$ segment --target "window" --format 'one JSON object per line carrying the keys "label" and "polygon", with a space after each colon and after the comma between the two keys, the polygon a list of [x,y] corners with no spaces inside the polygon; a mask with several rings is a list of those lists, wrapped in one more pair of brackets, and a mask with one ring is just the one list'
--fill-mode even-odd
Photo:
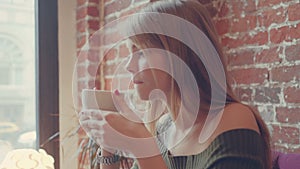
{"label": "window", "polygon": [[[5,37],[5,33],[9,34],[11,32],[8,30],[4,30],[3,28],[2,33],[2,37],[0,34],[0,60],[1,58],[0,66],[0,85],[7,85],[5,86],[14,85],[22,85],[23,76],[24,76],[23,72],[22,72],[24,65],[29,65],[26,62],[30,61],[33,62],[34,60],[34,56],[31,57],[33,58],[28,58],[27,61],[23,59],[23,54],[27,53],[26,52],[22,52],[18,45],[11,40],[9,40],[13,38]],[[21,36],[17,38],[20,40],[25,39]],[[33,26],[35,25],[32,25],[32,32],[34,28]],[[10,9],[13,10],[15,9]],[[7,24],[10,25],[12,24]]]}
{"label": "window", "polygon": [[38,140],[38,144],[40,147],[43,143],[43,148],[47,150],[47,152],[53,156],[55,160],[55,169],[59,169],[59,139],[57,136],[48,143],[48,139],[55,135],[59,130],[59,106],[59,100],[58,85],[59,87],[58,78],[58,17],[57,0],[37,0],[37,6],[36,4],[38,10],[37,15],[37,27],[37,55],[38,61],[36,65],[38,70],[37,77],[37,99],[38,131],[39,138]]}
{"label": "window", "polygon": [[[36,102],[35,80],[36,76],[35,65],[36,60],[35,53],[35,26],[34,22],[35,18],[35,10],[34,3],[27,3],[19,1],[8,0],[6,1],[0,1],[0,9],[1,13],[0,18],[0,147],[1,151],[0,158],[0,163],[1,163],[7,152],[13,149],[24,148],[36,148]],[[24,15],[24,20],[21,24],[18,20],[17,13]]]}
{"label": "window", "polygon": [[57,0],[4,0],[0,2],[0,150],[0,162],[2,161],[1,157],[5,156],[5,153],[11,149],[25,147],[37,148],[42,147],[55,158],[55,168],[59,169],[59,144],[58,137],[48,140],[59,131],[58,121],[58,45]]}

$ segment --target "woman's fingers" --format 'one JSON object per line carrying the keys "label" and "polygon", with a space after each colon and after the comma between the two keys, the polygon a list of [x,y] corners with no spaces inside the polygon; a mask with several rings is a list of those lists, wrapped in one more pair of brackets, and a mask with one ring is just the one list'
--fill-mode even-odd
{"label": "woman's fingers", "polygon": [[126,98],[124,94],[120,94],[118,90],[116,90],[113,95],[113,100],[114,98],[116,108],[120,111],[121,115],[122,115],[129,120],[133,122],[140,123],[142,123],[143,122],[141,118],[141,117],[138,116],[138,111],[130,108],[127,103],[126,100]]}
{"label": "woman's fingers", "polygon": [[125,118],[118,113],[102,111],[100,110],[85,110],[79,113],[79,120],[81,125],[85,131],[88,135],[90,137],[98,144],[102,147],[111,147],[114,149],[122,150],[122,152],[132,152],[134,145],[130,144],[139,137],[144,138],[144,135],[141,136],[141,131],[147,131],[144,125],[140,123],[135,123]]}
{"label": "woman's fingers", "polygon": [[79,114],[79,120],[92,119],[96,119],[101,120],[103,119],[103,115],[104,117],[107,113],[103,111],[99,110],[82,110]]}
{"label": "woman's fingers", "polygon": [[87,119],[89,120],[84,120],[80,121],[81,126],[84,128],[93,129],[102,130],[103,126],[105,123],[104,121],[95,120]]}

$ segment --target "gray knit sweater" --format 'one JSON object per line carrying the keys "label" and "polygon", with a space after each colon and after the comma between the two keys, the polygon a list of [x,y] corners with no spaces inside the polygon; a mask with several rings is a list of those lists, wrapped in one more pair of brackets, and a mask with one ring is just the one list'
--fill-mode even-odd
{"label": "gray knit sweater", "polygon": [[[264,165],[263,140],[261,136],[255,131],[248,129],[234,129],[223,133],[216,137],[206,149],[202,152],[198,154],[186,156],[171,156],[169,152],[166,148],[161,142],[158,137],[158,145],[161,151],[163,158],[167,165],[169,169],[264,169]],[[132,169],[138,169],[137,163],[135,163]],[[162,132],[163,128],[158,127],[158,133]]]}

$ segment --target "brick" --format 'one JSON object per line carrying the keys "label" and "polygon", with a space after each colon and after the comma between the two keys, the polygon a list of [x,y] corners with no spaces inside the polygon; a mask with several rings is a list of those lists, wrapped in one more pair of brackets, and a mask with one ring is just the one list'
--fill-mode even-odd
{"label": "brick", "polygon": [[278,5],[282,2],[283,3],[291,1],[289,0],[259,0],[258,3],[258,8],[270,7],[276,5]]}
{"label": "brick", "polygon": [[280,53],[281,55],[283,51],[282,47],[273,47],[269,49],[264,49],[259,52],[258,53],[255,57],[255,63],[271,63],[282,62],[282,60],[279,56]]}
{"label": "brick", "polygon": [[240,17],[242,11],[244,11],[243,7],[244,7],[245,2],[241,1],[231,1],[231,8],[232,12],[231,13],[236,16],[239,17]]}
{"label": "brick", "polygon": [[257,17],[252,15],[248,15],[242,18],[240,17],[235,19],[238,21],[234,22],[233,20],[231,27],[231,31],[232,33],[241,32],[246,32],[254,29],[257,25],[256,26],[257,18]]}
{"label": "brick", "polygon": [[82,36],[78,36],[77,39],[77,49],[79,49],[83,47],[86,43],[86,39],[87,39],[85,35],[80,35]]}
{"label": "brick", "polygon": [[76,20],[79,20],[85,18],[87,15],[87,11],[86,7],[82,6],[82,7],[77,8],[76,13]]}
{"label": "brick", "polygon": [[219,19],[221,20],[217,20],[215,24],[217,31],[219,35],[222,35],[229,32],[230,24],[229,20],[227,19]]}
{"label": "brick", "polygon": [[238,88],[236,89],[235,89],[234,93],[236,93],[236,94],[241,101],[246,102],[252,102],[252,96],[253,90],[249,88]]}
{"label": "brick", "polygon": [[102,45],[101,42],[101,38],[99,34],[97,33],[93,34],[92,33],[89,37],[88,41],[89,43],[89,47],[92,48],[98,48]]}
{"label": "brick", "polygon": [[94,6],[88,6],[87,9],[87,15],[94,17],[99,17],[99,11],[98,7]]}
{"label": "brick", "polygon": [[[300,151],[300,148],[291,148],[290,144],[288,147],[284,144],[283,145],[279,144],[275,144],[274,147],[274,149],[280,152],[287,153],[298,153],[299,155]],[[297,144],[296,147],[298,147]]]}
{"label": "brick", "polygon": [[241,38],[245,37],[244,36],[240,36],[239,34],[239,37],[235,39],[236,38],[226,37],[222,37],[221,40],[221,44],[225,47],[232,48],[236,48],[240,46],[243,46]]}
{"label": "brick", "polygon": [[285,56],[287,61],[295,61],[300,60],[300,44],[295,45],[286,47],[285,51],[285,55],[287,56]]}
{"label": "brick", "polygon": [[293,40],[294,39],[298,40],[296,39],[300,39],[300,23],[299,23],[296,25],[291,26],[290,30],[289,34],[290,32],[290,38]]}
{"label": "brick", "polygon": [[268,79],[268,70],[263,68],[250,68],[248,69],[237,69],[230,71],[229,72],[229,73],[236,82],[238,84],[249,84],[262,83],[266,80]]}
{"label": "brick", "polygon": [[294,80],[299,81],[300,79],[300,65],[296,65],[298,66],[284,66],[272,69],[270,75],[270,79],[274,82],[289,82]]}
{"label": "brick", "polygon": [[259,32],[256,34],[252,36],[251,37],[248,33],[243,39],[242,44],[247,45],[262,45],[267,43],[268,41],[268,32],[266,31],[262,31],[264,32]]}
{"label": "brick", "polygon": [[270,38],[271,42],[277,44],[283,42],[283,41],[290,42],[294,39],[296,39],[300,38],[300,22],[299,24],[290,26],[284,26],[280,28],[276,29],[272,29],[270,32]]}
{"label": "brick", "polygon": [[88,88],[91,89],[96,88],[100,88],[100,79],[94,78],[96,79],[89,80],[88,83]]}
{"label": "brick", "polygon": [[106,16],[115,12],[120,11],[129,7],[131,3],[131,0],[117,0],[113,1],[113,2],[106,5],[105,8],[105,16]]}
{"label": "brick", "polygon": [[244,12],[246,14],[252,13],[256,11],[256,9],[255,0],[240,1],[234,0],[236,1],[231,1],[232,9],[232,13],[236,16],[240,17],[241,13]]}
{"label": "brick", "polygon": [[113,48],[111,49],[109,49],[109,50],[104,57],[104,59],[105,61],[110,60],[114,60],[117,56],[117,49]]}
{"label": "brick", "polygon": [[86,20],[80,20],[82,21],[78,21],[76,25],[77,27],[77,32],[86,32],[87,24]]}
{"label": "brick", "polygon": [[220,18],[228,16],[230,11],[229,8],[229,4],[225,2],[225,4],[224,2],[220,8],[220,11],[218,13],[218,17],[220,17]]}
{"label": "brick", "polygon": [[127,44],[122,44],[121,46],[120,44],[119,51],[119,57],[128,57],[130,54],[130,52],[127,46],[125,45]]}
{"label": "brick", "polygon": [[122,79],[122,78],[116,75],[117,76],[113,76],[111,79],[110,86],[111,87],[110,90],[114,90],[117,89],[121,90],[121,88],[120,87],[125,84],[121,84],[123,83],[119,80],[121,79]]}
{"label": "brick", "polygon": [[100,25],[99,20],[88,20],[88,26],[89,28],[97,31],[98,29],[99,31]]}
{"label": "brick", "polygon": [[282,126],[272,125],[273,131],[271,139],[276,143],[280,143],[299,144],[299,128],[295,127]]}
{"label": "brick", "polygon": [[254,100],[255,102],[266,103],[272,103],[276,104],[280,103],[280,97],[279,99],[281,92],[281,88],[277,87],[263,87],[259,88],[256,88],[255,91]]}
{"label": "brick", "polygon": [[278,122],[283,123],[294,124],[298,124],[300,121],[300,107],[296,108],[279,107],[277,108],[276,109],[276,118]]}
{"label": "brick", "polygon": [[94,63],[98,63],[100,60],[99,50],[94,50],[90,49],[88,52],[88,61],[89,61],[93,63],[94,61]]}
{"label": "brick", "polygon": [[263,27],[264,23],[264,16],[262,15],[257,15],[257,19],[258,25],[259,27]]}
{"label": "brick", "polygon": [[78,52],[78,55],[77,59],[78,63],[82,63],[83,62],[88,61],[92,63],[98,63],[100,60],[99,52],[100,51],[91,49],[89,50],[83,50]]}
{"label": "brick", "polygon": [[288,33],[289,35],[288,30],[289,32],[288,26],[283,26],[285,27],[282,27],[278,29],[272,29],[270,32],[270,38],[271,42],[277,44],[277,43],[281,43],[282,42],[288,38]]}
{"label": "brick", "polygon": [[78,78],[85,77],[86,77],[87,73],[86,66],[84,65],[79,65],[81,66],[77,66],[76,71],[77,69],[77,76]]}
{"label": "brick", "polygon": [[[126,67],[118,66],[122,63],[119,62],[117,63],[116,63],[109,65],[105,64],[104,67],[104,75],[116,75],[116,72],[118,75],[123,74],[128,74],[128,71],[124,68]],[[118,71],[117,69],[118,67]]]}
{"label": "brick", "polygon": [[258,17],[260,19],[258,19],[260,26],[263,26],[267,28],[273,23],[274,24],[278,24],[282,23],[286,20],[286,16],[287,16],[283,7],[280,8],[276,9],[274,9],[262,10],[261,16],[260,14]]}
{"label": "brick", "polygon": [[103,45],[108,45],[115,44],[123,39],[123,37],[119,34],[121,33],[115,32],[111,32],[109,33],[105,33],[105,35],[103,39],[104,41],[103,40]]}
{"label": "brick", "polygon": [[78,81],[77,88],[78,88],[78,92],[82,93],[81,92],[83,88],[84,89],[88,88],[87,82],[83,81]]}
{"label": "brick", "polygon": [[247,30],[249,31],[252,30],[257,27],[257,16],[253,15],[246,15],[245,18],[248,28]]}
{"label": "brick", "polygon": [[255,63],[254,62],[255,51],[250,49],[245,49],[247,50],[240,50],[236,52],[229,55],[228,58],[228,65],[231,66],[240,66],[247,65]]}
{"label": "brick", "polygon": [[99,73],[98,70],[98,66],[100,65],[96,64],[89,64],[88,67],[88,72],[91,77],[96,77],[97,73]]}
{"label": "brick", "polygon": [[114,75],[115,72],[118,65],[116,64],[109,65],[105,64],[103,70],[104,68],[104,73],[103,71],[104,75]]}
{"label": "brick", "polygon": [[244,8],[244,10],[246,14],[255,12],[257,9],[256,4],[256,0],[246,0],[248,1],[244,1],[246,2]]}
{"label": "brick", "polygon": [[242,32],[246,32],[247,30],[247,23],[245,19],[243,18],[235,18],[231,19],[233,20],[231,24],[231,33]]}
{"label": "brick", "polygon": [[288,11],[288,15],[289,21],[296,21],[300,20],[300,12],[299,14],[300,8],[300,3],[295,3],[297,4],[293,4],[289,5],[287,11]]}
{"label": "brick", "polygon": [[88,56],[88,52],[86,51],[79,51],[77,55],[77,62],[80,63],[85,62],[87,60]]}
{"label": "brick", "polygon": [[285,102],[290,103],[300,103],[300,88],[298,87],[288,87],[284,89],[284,94]]}

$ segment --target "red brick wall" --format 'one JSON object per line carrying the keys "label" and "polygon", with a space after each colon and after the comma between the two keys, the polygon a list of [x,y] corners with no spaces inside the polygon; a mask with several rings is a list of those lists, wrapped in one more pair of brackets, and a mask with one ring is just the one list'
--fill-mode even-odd
{"label": "red brick wall", "polygon": [[268,123],[271,131],[274,144],[277,149],[287,152],[300,152],[299,139],[300,135],[299,131],[300,113],[300,87],[299,89],[300,77],[300,4],[298,0],[229,0],[222,4],[225,1],[220,1],[215,4],[219,11],[215,18],[216,24],[220,35],[220,39],[228,56],[228,67],[235,82],[234,86],[235,90],[243,101],[257,108],[261,114]]}
{"label": "red brick wall", "polygon": [[[98,0],[77,0],[76,18],[77,22],[76,24],[77,30],[77,59],[78,57],[77,64],[77,73],[78,103],[77,103],[80,108],[81,104],[81,98],[80,94],[82,89],[87,88],[99,87],[101,81],[97,80],[95,85],[93,78],[96,76],[99,80],[99,75],[95,76],[95,72],[98,68],[99,56],[100,52],[95,43],[92,44],[88,42],[90,38],[96,30],[97,31],[100,27],[100,5]],[[87,152],[85,153],[81,153],[78,155],[79,169],[89,168],[88,167],[90,163],[89,158],[89,153]],[[81,128],[78,133],[79,137],[79,149],[83,149],[88,143],[87,137]]]}
{"label": "red brick wall", "polygon": [[[299,140],[300,105],[300,90],[299,86],[300,78],[300,6],[299,0],[198,0],[206,5],[214,19],[220,36],[220,40],[228,57],[228,68],[233,81],[233,87],[244,103],[247,103],[259,110],[266,121],[269,125],[274,143],[277,149],[287,152],[300,152]],[[88,37],[99,28],[99,0],[78,0],[77,19],[77,46],[79,51],[83,44],[88,41]],[[106,50],[110,49],[105,57],[105,63],[103,72],[99,80],[97,85],[103,89],[110,89],[111,76],[116,66],[130,51],[128,44],[123,42],[110,50],[114,37],[118,35],[117,30],[111,29],[107,33],[114,35],[102,42],[102,49]],[[104,0],[104,21],[107,23],[122,16],[133,12],[148,2],[150,0]],[[89,70],[96,69],[94,63],[98,61],[99,57],[99,50],[94,48],[95,52],[79,59],[82,63],[78,68],[78,84],[80,90],[91,86]],[[128,79],[124,75],[122,78]]]}

